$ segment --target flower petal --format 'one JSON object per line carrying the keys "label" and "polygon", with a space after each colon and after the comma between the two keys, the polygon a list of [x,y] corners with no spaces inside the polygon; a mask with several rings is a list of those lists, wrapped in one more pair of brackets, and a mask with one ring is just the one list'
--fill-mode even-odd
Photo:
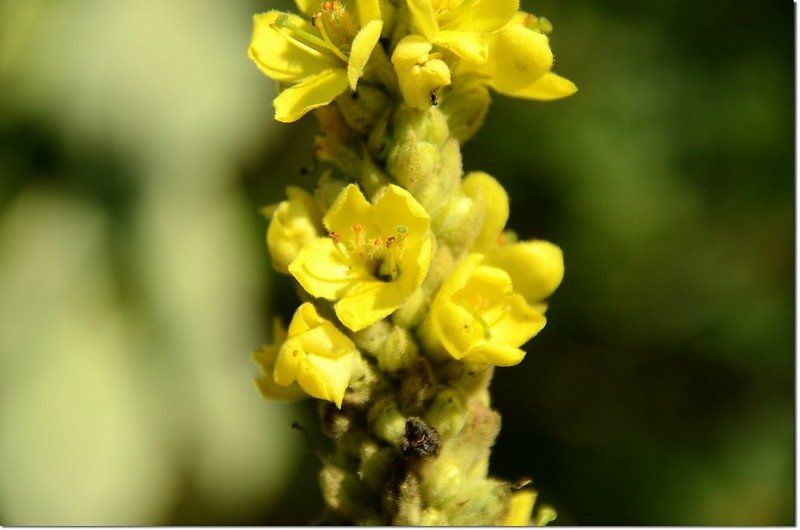
{"label": "flower petal", "polygon": [[438,30],[438,26],[432,0],[406,0],[415,28],[429,41],[433,41]]}
{"label": "flower petal", "polygon": [[567,79],[552,73],[547,73],[531,85],[517,90],[504,92],[509,96],[544,101],[548,101],[560,99],[574,94],[577,90],[575,84]]}
{"label": "flower petal", "polygon": [[349,57],[347,68],[347,74],[351,90],[355,91],[358,80],[361,76],[370,56],[380,37],[383,26],[383,22],[379,18],[368,22],[359,31],[353,40]]}
{"label": "flower petal", "polygon": [[394,234],[398,225],[404,226],[409,234],[426,235],[430,225],[430,217],[427,212],[407,190],[395,185],[386,186],[375,200],[374,209],[372,215],[373,221],[380,229],[382,233]]}
{"label": "flower petal", "polygon": [[485,342],[471,349],[463,356],[462,360],[469,362],[491,364],[497,366],[512,366],[518,364],[524,359],[525,352],[518,348],[495,342]]}
{"label": "flower petal", "polygon": [[449,302],[440,304],[432,314],[433,331],[437,338],[448,353],[455,359],[462,359],[469,350],[477,343],[484,340],[484,329],[474,315],[459,305]]}
{"label": "flower petal", "polygon": [[314,108],[326,105],[347,88],[348,82],[346,70],[337,68],[324,71],[316,75],[308,77],[295,85],[286,89],[277,96],[273,102],[276,112],[275,116],[276,120],[287,123],[295,121]]}
{"label": "flower petal", "polygon": [[353,331],[358,331],[386,317],[400,307],[407,295],[400,292],[394,283],[387,283],[372,279],[362,281],[353,287],[334,307],[338,318],[344,325]]}
{"label": "flower petal", "polygon": [[370,220],[372,215],[372,206],[367,200],[357,185],[353,184],[349,184],[337,197],[335,201],[326,214],[323,220],[325,227],[331,232],[335,232],[344,237],[350,236],[354,226],[360,224],[362,225]]}
{"label": "flower petal", "polygon": [[489,84],[500,93],[509,94],[533,84],[549,71],[553,62],[553,55],[549,45],[549,40],[547,36],[539,32],[531,30],[520,24],[512,24],[496,34],[489,36],[489,59],[484,65],[476,65],[468,63],[461,63],[461,70],[465,72],[475,72],[489,78]]}
{"label": "flower petal", "polygon": [[511,244],[499,247],[487,254],[484,264],[501,268],[509,273],[512,279],[514,290],[524,296],[527,301],[532,304],[545,299],[559,286],[563,278],[564,268],[563,253],[559,247],[549,242],[541,240],[536,240]]}
{"label": "flower petal", "polygon": [[433,251],[433,243],[430,235],[425,235],[420,244],[417,238],[413,239],[409,238],[406,249],[399,263],[400,275],[396,282],[398,291],[408,296],[416,290],[424,280],[429,269]]}
{"label": "flower petal", "polygon": [[364,26],[369,22],[373,20],[382,20],[382,16],[380,6],[380,2],[377,0],[356,0],[357,9],[358,9],[359,20],[362,26]]}
{"label": "flower petal", "polygon": [[296,376],[305,354],[299,337],[288,338],[280,347],[274,366],[274,382],[279,385],[284,386],[290,385],[296,380]]}
{"label": "flower petal", "polygon": [[266,239],[268,248],[274,268],[279,272],[288,274],[288,264],[293,261],[302,247],[309,242],[321,236],[321,216],[311,194],[300,188],[290,186],[285,190],[289,200],[280,202],[272,211],[270,223],[268,227]]}
{"label": "flower petal", "polygon": [[307,397],[306,393],[297,385],[293,384],[286,386],[277,384],[274,379],[274,368],[279,348],[278,344],[272,346],[268,346],[254,353],[253,357],[256,362],[261,368],[262,375],[255,380],[257,386],[262,395],[266,398],[283,401],[295,401]]}
{"label": "flower petal", "polygon": [[488,33],[494,32],[501,29],[513,19],[519,8],[519,0],[481,0],[472,9],[468,17],[465,17],[459,25],[459,29],[463,31],[470,31]]}
{"label": "flower petal", "polygon": [[339,409],[349,382],[355,357],[355,349],[346,355],[335,358],[309,354],[297,374],[297,381],[302,389],[310,395],[317,398],[332,401]]}
{"label": "flower petal", "polygon": [[331,54],[326,54],[305,45],[292,38],[288,30],[275,28],[278,17],[286,17],[291,24],[310,33],[316,32],[309,22],[299,16],[272,10],[265,13],[254,15],[253,34],[247,54],[264,74],[280,82],[291,82],[298,81],[314,74],[342,65],[341,61]]}
{"label": "flower petal", "polygon": [[542,313],[531,308],[520,294],[515,293],[500,298],[491,306],[480,314],[491,330],[490,342],[516,347],[520,347],[542,330],[547,322]]}
{"label": "flower petal", "polygon": [[313,296],[330,300],[339,299],[361,282],[374,280],[370,273],[361,265],[361,260],[354,259],[344,245],[337,246],[330,238],[319,238],[305,246],[289,266],[289,273],[294,276],[305,290]]}
{"label": "flower petal", "polygon": [[507,193],[502,185],[490,175],[482,172],[471,172],[463,179],[462,189],[467,196],[484,205],[485,213],[484,222],[480,232],[473,245],[474,252],[484,252],[497,246],[499,237],[508,219],[509,213],[509,201]]}
{"label": "flower petal", "polygon": [[488,46],[484,35],[480,33],[451,30],[441,30],[435,36],[434,43],[451,51],[460,57],[470,62],[478,64],[486,63],[488,56]]}

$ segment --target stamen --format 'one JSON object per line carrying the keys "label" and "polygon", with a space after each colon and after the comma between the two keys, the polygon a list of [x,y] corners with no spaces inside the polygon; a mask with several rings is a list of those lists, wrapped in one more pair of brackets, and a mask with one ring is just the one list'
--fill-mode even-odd
{"label": "stamen", "polygon": [[487,340],[491,340],[492,335],[490,326],[477,311],[472,311],[468,308],[464,308],[469,312],[476,322],[480,324],[483,331],[484,338]]}
{"label": "stamen", "polygon": [[322,13],[318,13],[312,16],[312,20],[314,20],[314,24],[320,32],[321,35],[325,43],[325,46],[346,63],[348,62],[348,58],[332,41],[328,35]]}
{"label": "stamen", "polygon": [[347,262],[349,259],[342,249],[340,244],[341,240],[341,235],[333,231],[328,234],[334,244],[335,249],[336,249],[343,261]]}
{"label": "stamen", "polygon": [[320,57],[323,56],[318,48],[328,49],[328,45],[321,39],[297,26],[290,21],[288,15],[282,14],[276,20],[273,26],[276,30],[284,29],[289,31],[279,31],[282,35],[294,44],[299,46],[305,49],[311,53]]}
{"label": "stamen", "polygon": [[358,224],[353,225],[353,230],[354,234],[353,241],[353,245],[356,252],[363,257],[363,244],[362,240],[363,236],[363,229],[362,225],[357,223]]}
{"label": "stamen", "polygon": [[502,312],[491,324],[492,327],[496,326],[496,325],[504,319],[510,314],[512,310],[512,306],[508,304],[507,304],[502,308]]}

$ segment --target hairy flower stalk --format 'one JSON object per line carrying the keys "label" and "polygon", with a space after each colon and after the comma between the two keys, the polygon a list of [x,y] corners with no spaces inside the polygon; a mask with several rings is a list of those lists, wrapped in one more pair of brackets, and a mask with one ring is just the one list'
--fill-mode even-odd
{"label": "hairy flower stalk", "polygon": [[322,430],[335,441],[335,452],[325,457],[320,476],[327,523],[379,525],[543,525],[556,518],[552,507],[540,506],[534,511],[536,492],[523,481],[509,482],[488,475],[490,451],[500,428],[500,415],[491,408],[489,385],[495,368],[516,365],[526,356],[521,347],[545,326],[546,298],[560,285],[564,269],[560,248],[542,240],[519,241],[506,227],[510,205],[504,187],[486,172],[463,173],[460,148],[480,127],[490,105],[490,91],[531,100],[552,100],[573,94],[575,85],[552,72],[553,57],[549,43],[550,22],[519,10],[519,0],[296,0],[300,15],[271,11],[255,16],[249,56],[282,89],[273,102],[277,121],[292,122],[313,111],[322,127],[313,147],[317,158],[326,164],[314,191],[287,186],[285,200],[264,210],[270,219],[266,240],[276,271],[294,277],[303,299],[287,327],[275,320],[272,343],[254,355],[263,373],[256,381],[263,396],[278,400],[319,399]]}

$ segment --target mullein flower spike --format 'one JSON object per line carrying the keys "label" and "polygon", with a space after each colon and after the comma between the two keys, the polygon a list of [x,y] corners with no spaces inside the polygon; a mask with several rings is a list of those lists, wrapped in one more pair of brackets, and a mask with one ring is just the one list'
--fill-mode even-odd
{"label": "mullein flower spike", "polygon": [[285,200],[262,209],[269,220],[266,241],[275,271],[291,276],[303,298],[287,329],[275,318],[271,343],[253,354],[261,372],[255,383],[265,398],[288,401],[311,397],[319,399],[322,430],[335,441],[335,449],[325,460],[320,475],[326,522],[335,524],[402,525],[543,525],[555,519],[555,511],[544,504],[535,510],[537,492],[489,476],[489,456],[500,427],[500,415],[490,407],[489,385],[495,368],[516,365],[524,359],[524,344],[545,327],[546,300],[562,281],[565,266],[560,248],[543,240],[520,240],[507,226],[510,199],[500,181],[479,170],[463,175],[460,146],[478,130],[490,104],[490,91],[531,100],[553,100],[575,93],[575,85],[552,72],[553,58],[548,36],[553,27],[547,19],[519,11],[519,0],[296,0],[299,15],[272,10],[256,16],[248,54],[262,72],[279,83],[279,93],[273,102],[276,120],[292,123],[313,110],[323,130],[313,144],[317,159],[332,166],[322,171],[315,191],[288,185]]}

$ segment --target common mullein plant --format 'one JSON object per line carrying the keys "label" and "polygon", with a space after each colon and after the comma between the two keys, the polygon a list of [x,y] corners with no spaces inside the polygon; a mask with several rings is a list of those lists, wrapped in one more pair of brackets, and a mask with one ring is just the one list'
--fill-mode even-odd
{"label": "common mullein plant", "polygon": [[503,186],[486,172],[462,172],[461,146],[480,128],[490,104],[490,92],[545,102],[574,94],[575,84],[551,72],[553,57],[548,38],[553,26],[545,19],[519,10],[519,0],[297,0],[298,14],[270,11],[255,16],[249,56],[261,71],[280,85],[273,103],[276,121],[293,122],[313,111],[321,128],[312,148],[321,165],[315,190],[286,186],[286,201],[264,208],[269,221],[266,238],[274,269],[295,279],[300,303],[286,328],[280,318],[273,321],[272,343],[254,354],[262,372],[256,383],[264,397],[279,400],[318,399],[321,428],[335,443],[331,454],[323,455],[319,478],[325,506],[324,523],[375,525],[544,525],[557,517],[553,508],[544,505],[534,508],[537,493],[527,480],[505,481],[488,475],[490,451],[500,429],[500,415],[491,408],[489,385],[495,368],[520,364],[526,353],[520,348],[545,327],[546,298],[559,286],[564,272],[562,251],[544,240],[521,240],[506,226],[510,202]]}

